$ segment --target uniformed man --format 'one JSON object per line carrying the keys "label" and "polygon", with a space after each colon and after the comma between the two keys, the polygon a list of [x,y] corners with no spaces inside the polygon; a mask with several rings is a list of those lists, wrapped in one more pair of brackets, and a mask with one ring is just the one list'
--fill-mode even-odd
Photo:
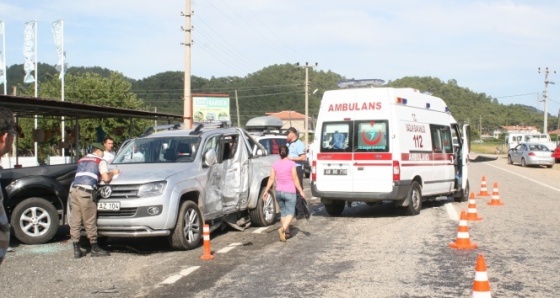
{"label": "uniformed man", "polygon": [[97,206],[93,196],[95,190],[100,179],[107,183],[111,181],[114,176],[119,174],[121,170],[115,169],[109,172],[107,163],[103,158],[105,147],[99,143],[92,143],[92,152],[79,160],[76,174],[70,189],[71,210],[70,233],[74,251],[74,258],[79,258],[83,256],[79,244],[81,224],[84,225],[91,247],[91,257],[102,256],[108,256],[110,253],[102,249],[98,246],[97,239]]}
{"label": "uniformed man", "polygon": [[[298,178],[300,185],[303,190],[303,161],[306,161],[306,157],[305,146],[301,140],[299,139],[299,135],[297,129],[293,127],[289,127],[286,133],[287,137],[287,145],[289,149],[289,153],[288,158],[296,163],[296,169]],[[296,218],[301,218],[302,216],[308,219],[310,215],[307,208],[305,207],[304,202],[305,198],[304,198],[298,193],[296,193],[297,200],[296,207]]]}
{"label": "uniformed man", "polygon": [[[17,132],[13,113],[9,110],[4,108],[0,108],[0,157],[7,153],[10,149],[13,143],[13,141]],[[1,266],[9,245],[10,233],[10,227],[6,213],[4,208],[2,191],[0,189],[0,264]]]}

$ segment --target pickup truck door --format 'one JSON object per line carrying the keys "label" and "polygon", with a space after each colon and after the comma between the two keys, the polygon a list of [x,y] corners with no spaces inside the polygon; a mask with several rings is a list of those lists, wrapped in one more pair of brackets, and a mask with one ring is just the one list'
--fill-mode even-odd
{"label": "pickup truck door", "polygon": [[216,153],[217,161],[209,166],[207,174],[207,182],[204,200],[204,211],[206,220],[218,217],[222,214],[222,209],[223,209],[221,197],[222,197],[222,185],[225,174],[224,167],[222,163],[222,157],[221,136],[215,136],[207,140],[203,147],[203,151],[205,154],[208,150],[212,150]]}
{"label": "pickup truck door", "polygon": [[222,191],[222,200],[224,211],[228,213],[228,210],[237,210],[241,199],[247,199],[249,187],[249,175],[248,171],[249,153],[243,142],[240,142],[240,135],[237,134],[224,136],[223,141],[225,150],[224,153],[223,165],[225,174],[221,187]]}

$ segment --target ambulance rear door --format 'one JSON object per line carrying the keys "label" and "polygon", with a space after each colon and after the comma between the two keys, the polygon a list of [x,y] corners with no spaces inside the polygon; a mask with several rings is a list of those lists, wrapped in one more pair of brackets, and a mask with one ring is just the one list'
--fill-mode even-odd
{"label": "ambulance rear door", "polygon": [[352,120],[344,120],[342,121],[326,121],[322,123],[321,132],[321,137],[319,145],[319,151],[316,155],[316,186],[318,190],[328,192],[348,192],[352,191],[352,163],[353,155],[349,141],[352,134]]}

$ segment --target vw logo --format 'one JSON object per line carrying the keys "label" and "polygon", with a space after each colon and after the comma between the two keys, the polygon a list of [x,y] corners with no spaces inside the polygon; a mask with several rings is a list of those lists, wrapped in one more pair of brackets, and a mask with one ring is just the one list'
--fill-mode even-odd
{"label": "vw logo", "polygon": [[111,196],[112,192],[112,191],[110,186],[103,186],[105,187],[101,187],[98,191],[101,196],[101,197],[105,198],[109,198]]}

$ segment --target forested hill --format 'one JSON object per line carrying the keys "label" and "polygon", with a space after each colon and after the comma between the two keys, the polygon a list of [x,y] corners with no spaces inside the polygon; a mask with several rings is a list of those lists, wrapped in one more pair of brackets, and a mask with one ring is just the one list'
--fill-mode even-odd
{"label": "forested hill", "polygon": [[[271,65],[244,77],[220,77],[204,78],[193,76],[191,80],[193,94],[202,93],[217,93],[230,95],[232,122],[237,124],[236,102],[239,102],[240,122],[243,126],[250,118],[263,115],[268,112],[275,112],[285,110],[294,110],[303,114],[305,110],[305,69],[291,64]],[[399,87],[409,87],[424,91],[428,91],[446,101],[452,113],[458,121],[470,121],[475,137],[479,132],[479,125],[482,124],[482,132],[486,134],[504,125],[533,125],[542,130],[543,112],[524,105],[503,105],[489,95],[473,92],[466,87],[461,87],[454,79],[444,82],[437,78],[427,77],[405,77],[397,80],[388,82],[386,86]],[[140,80],[128,79],[131,84],[131,91],[144,101],[147,110],[178,114],[183,113],[183,72],[177,71],[156,74]],[[309,116],[317,117],[321,95],[327,90],[338,89],[337,82],[347,78],[330,71],[318,71],[309,67]],[[8,70],[9,91],[14,83],[22,86],[23,76],[23,65],[12,65]],[[93,72],[108,78],[113,71],[98,67],[70,67],[67,73],[72,74],[87,72]],[[39,63],[39,82],[52,79],[58,75],[53,66]],[[558,118],[552,115],[548,120],[550,130],[556,129]],[[235,94],[237,90],[237,101]]]}

